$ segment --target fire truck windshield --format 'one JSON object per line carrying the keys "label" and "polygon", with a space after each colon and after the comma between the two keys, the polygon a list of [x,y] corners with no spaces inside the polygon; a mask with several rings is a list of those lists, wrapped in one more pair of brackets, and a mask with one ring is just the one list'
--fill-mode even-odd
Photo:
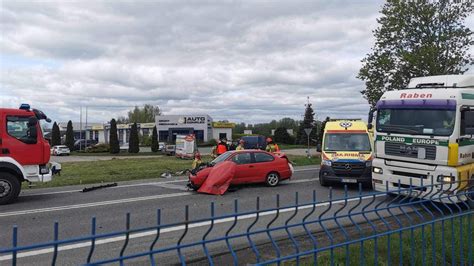
{"label": "fire truck windshield", "polygon": [[455,121],[455,117],[456,113],[455,110],[420,109],[384,109],[379,109],[377,116],[376,126],[377,132],[394,133],[416,135],[450,136],[453,132]]}

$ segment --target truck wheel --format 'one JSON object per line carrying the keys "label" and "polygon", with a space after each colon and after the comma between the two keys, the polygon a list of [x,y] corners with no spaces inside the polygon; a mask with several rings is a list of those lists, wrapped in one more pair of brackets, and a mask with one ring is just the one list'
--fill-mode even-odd
{"label": "truck wheel", "polygon": [[274,187],[278,185],[280,180],[280,178],[279,174],[275,172],[272,172],[268,174],[266,178],[266,182],[267,186]]}
{"label": "truck wheel", "polygon": [[8,204],[13,202],[14,201],[15,201],[19,194],[21,189],[21,184],[19,180],[13,175],[9,173],[4,172],[0,172],[0,205]]}

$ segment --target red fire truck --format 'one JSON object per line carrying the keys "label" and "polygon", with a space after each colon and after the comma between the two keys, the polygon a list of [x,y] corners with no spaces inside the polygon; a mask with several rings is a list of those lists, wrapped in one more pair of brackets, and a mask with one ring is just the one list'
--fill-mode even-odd
{"label": "red fire truck", "polygon": [[11,203],[17,198],[20,192],[22,182],[46,182],[51,181],[52,177],[51,171],[48,164],[50,157],[50,146],[47,140],[44,139],[39,121],[44,120],[51,123],[51,120],[41,111],[36,109],[32,109],[26,104],[22,104],[19,109],[12,109],[0,108],[0,205]]}

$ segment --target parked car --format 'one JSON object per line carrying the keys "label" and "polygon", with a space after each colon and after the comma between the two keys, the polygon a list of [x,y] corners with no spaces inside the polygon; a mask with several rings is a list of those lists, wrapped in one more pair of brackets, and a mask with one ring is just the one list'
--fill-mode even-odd
{"label": "parked car", "polygon": [[243,150],[239,151],[229,151],[221,155],[211,162],[209,166],[195,173],[191,173],[189,176],[189,186],[196,190],[203,184],[214,166],[226,161],[230,161],[236,164],[235,172],[231,180],[230,184],[233,185],[253,183],[264,183],[271,187],[277,186],[280,181],[291,178],[294,171],[292,166],[285,154],[275,154],[259,150]]}
{"label": "parked car", "polygon": [[77,150],[81,150],[79,149],[85,150],[85,148],[98,144],[98,142],[97,140],[93,140],[79,139],[81,140],[76,140],[74,144],[74,149]]}
{"label": "parked car", "polygon": [[70,155],[70,150],[67,146],[63,145],[56,145],[51,148],[51,155],[57,156],[66,155]]}
{"label": "parked car", "polygon": [[265,136],[260,135],[258,136],[245,136],[240,139],[244,141],[244,148],[247,149],[258,149],[263,150],[266,148],[266,144],[267,145]]}
{"label": "parked car", "polygon": [[176,152],[176,146],[174,145],[165,145],[164,150],[163,150],[166,155],[170,156],[174,156]]}
{"label": "parked car", "polygon": [[163,142],[159,142],[159,146],[158,150],[160,151],[164,151],[165,145],[167,145]]}

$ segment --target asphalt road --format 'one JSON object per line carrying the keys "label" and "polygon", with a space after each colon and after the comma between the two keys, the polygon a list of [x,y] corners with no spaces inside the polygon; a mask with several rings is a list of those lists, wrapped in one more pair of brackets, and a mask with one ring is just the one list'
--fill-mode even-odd
{"label": "asphalt road", "polygon": [[[318,167],[297,168],[293,179],[283,182],[277,188],[270,188],[263,185],[254,185],[242,187],[233,192],[229,192],[222,196],[217,196],[198,194],[185,188],[185,177],[119,183],[117,187],[101,189],[85,193],[80,192],[84,186],[29,190],[21,194],[19,200],[14,204],[0,207],[0,249],[12,246],[12,226],[18,226],[19,245],[42,243],[53,239],[53,223],[59,222],[59,239],[76,238],[90,233],[92,216],[97,218],[97,234],[112,232],[125,229],[126,214],[130,212],[132,229],[156,225],[157,208],[161,210],[161,224],[182,222],[185,218],[184,212],[185,206],[189,206],[189,219],[209,218],[210,214],[210,203],[215,202],[215,215],[224,215],[233,213],[236,198],[239,212],[256,210],[256,198],[260,197],[260,209],[272,208],[276,207],[276,195],[280,194],[280,206],[288,206],[295,203],[295,193],[298,192],[298,203],[308,203],[312,201],[313,190],[315,190],[319,201],[328,199],[328,188],[321,187],[317,181]],[[85,263],[89,247],[70,245],[68,249],[59,251],[58,262],[62,265],[73,265]],[[43,248],[38,251],[19,254],[19,265],[51,265],[52,250]],[[119,254],[124,240],[111,238],[96,247],[94,259],[115,257]],[[154,238],[154,232],[141,235],[135,235],[129,246],[126,254],[146,251]],[[162,234],[158,246],[174,245],[184,230],[179,225]],[[195,230],[187,234],[185,241],[200,240],[208,226],[197,226]],[[222,221],[211,234],[220,235],[232,224],[232,220]],[[232,232],[245,231],[252,220],[244,218]],[[344,193],[343,186],[334,186],[333,197],[341,197]],[[176,262],[176,253],[165,255],[165,264]],[[202,251],[188,253],[185,258],[191,260],[203,255]],[[10,255],[0,254],[0,266],[10,262]],[[265,227],[272,215],[263,216],[257,227]],[[350,195],[356,195],[358,191],[357,187],[351,186],[348,191]],[[146,265],[150,262],[142,259],[131,264]],[[222,243],[210,249],[218,252],[223,247]],[[287,217],[292,212],[282,213],[282,218]],[[234,245],[249,245],[237,241]]]}

